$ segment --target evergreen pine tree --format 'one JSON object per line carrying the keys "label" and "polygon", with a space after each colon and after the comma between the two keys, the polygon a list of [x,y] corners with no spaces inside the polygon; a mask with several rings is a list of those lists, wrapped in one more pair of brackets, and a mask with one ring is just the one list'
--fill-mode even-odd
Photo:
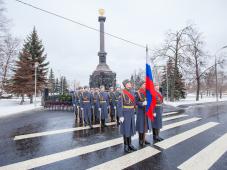
{"label": "evergreen pine tree", "polygon": [[56,78],[55,82],[54,93],[60,94],[60,86],[58,78]]}
{"label": "evergreen pine tree", "polygon": [[55,89],[55,77],[52,69],[50,69],[49,77],[48,82],[48,87],[50,91],[51,94],[53,94]]}
{"label": "evergreen pine tree", "polygon": [[26,94],[30,99],[30,103],[34,102],[33,101],[33,97],[35,86],[35,65],[36,61],[39,64],[37,68],[37,92],[39,92],[46,86],[47,82],[47,78],[46,78],[48,70],[47,66],[48,66],[49,62],[46,62],[46,59],[47,55],[42,53],[44,53],[44,48],[41,40],[39,40],[37,33],[35,28],[34,28],[31,34],[26,38],[23,48],[21,53],[20,51],[19,61],[17,61],[16,68],[14,71],[15,73],[14,77],[12,79],[12,91],[17,94],[19,94],[23,96]]}
{"label": "evergreen pine tree", "polygon": [[[176,73],[176,77],[175,82],[173,82],[174,70],[174,64],[172,59],[169,59],[169,60],[167,64],[167,72],[165,68],[163,72],[161,87],[162,86],[164,96],[167,96],[167,94],[169,99],[170,98],[172,93],[175,93],[174,94],[174,98],[175,100],[179,100],[181,98],[185,98],[185,86],[184,82],[182,78],[182,74],[180,72],[178,68],[177,67]],[[173,87],[173,83],[175,83],[175,87],[176,87],[174,92],[173,92],[172,87]],[[167,74],[168,75],[168,95],[167,93]]]}

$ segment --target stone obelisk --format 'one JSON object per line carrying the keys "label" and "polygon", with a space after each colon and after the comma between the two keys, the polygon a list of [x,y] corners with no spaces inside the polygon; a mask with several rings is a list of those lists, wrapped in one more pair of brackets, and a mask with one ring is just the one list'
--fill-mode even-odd
{"label": "stone obelisk", "polygon": [[105,40],[104,25],[106,18],[104,15],[104,9],[99,9],[99,13],[100,15],[98,18],[98,20],[100,24],[100,49],[98,53],[99,59],[99,63],[95,70],[90,77],[89,83],[91,88],[98,87],[99,87],[102,85],[104,85],[108,90],[111,86],[115,87],[116,83],[116,73],[112,72],[106,62],[106,57],[107,53],[105,51]]}

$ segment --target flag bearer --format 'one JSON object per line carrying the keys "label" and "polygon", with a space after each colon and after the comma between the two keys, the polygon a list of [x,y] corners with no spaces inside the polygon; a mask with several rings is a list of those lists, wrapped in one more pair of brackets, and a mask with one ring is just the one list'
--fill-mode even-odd
{"label": "flag bearer", "polygon": [[145,133],[149,130],[151,130],[151,122],[146,114],[146,107],[147,103],[146,98],[146,89],[145,91],[146,85],[144,81],[143,81],[140,88],[136,93],[136,103],[138,107],[137,110],[136,128],[137,132],[138,130],[139,138],[139,142],[140,146],[144,147],[146,144],[150,144],[149,142],[145,140]]}

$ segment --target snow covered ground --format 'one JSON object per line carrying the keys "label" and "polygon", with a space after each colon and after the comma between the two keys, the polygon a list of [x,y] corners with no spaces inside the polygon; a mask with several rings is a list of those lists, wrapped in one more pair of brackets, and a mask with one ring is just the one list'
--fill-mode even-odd
{"label": "snow covered ground", "polygon": [[[170,102],[165,101],[165,104],[170,105],[176,107],[180,106],[181,105],[194,104],[198,104],[210,102],[216,102],[216,97],[207,96],[203,96],[202,100],[200,97],[199,101],[194,100],[196,99],[196,98],[194,94],[189,94],[191,95],[188,95],[186,99],[181,99],[180,101]],[[220,98],[219,101],[227,101],[227,96],[223,96],[221,100]]]}
{"label": "snow covered ground", "polygon": [[14,98],[12,99],[0,99],[0,117],[6,116],[9,115],[16,114],[20,113],[24,111],[30,111],[28,110],[38,109],[42,108],[40,100],[42,99],[38,98],[37,99],[37,103],[36,108],[34,104],[30,104],[29,101],[29,99],[25,99],[25,101],[23,105],[20,105],[20,103],[21,99],[19,98]]}

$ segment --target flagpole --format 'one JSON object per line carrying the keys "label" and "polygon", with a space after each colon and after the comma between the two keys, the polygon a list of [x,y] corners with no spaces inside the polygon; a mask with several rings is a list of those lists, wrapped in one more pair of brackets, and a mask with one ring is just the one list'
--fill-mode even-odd
{"label": "flagpole", "polygon": [[148,62],[148,45],[146,45],[146,65]]}

